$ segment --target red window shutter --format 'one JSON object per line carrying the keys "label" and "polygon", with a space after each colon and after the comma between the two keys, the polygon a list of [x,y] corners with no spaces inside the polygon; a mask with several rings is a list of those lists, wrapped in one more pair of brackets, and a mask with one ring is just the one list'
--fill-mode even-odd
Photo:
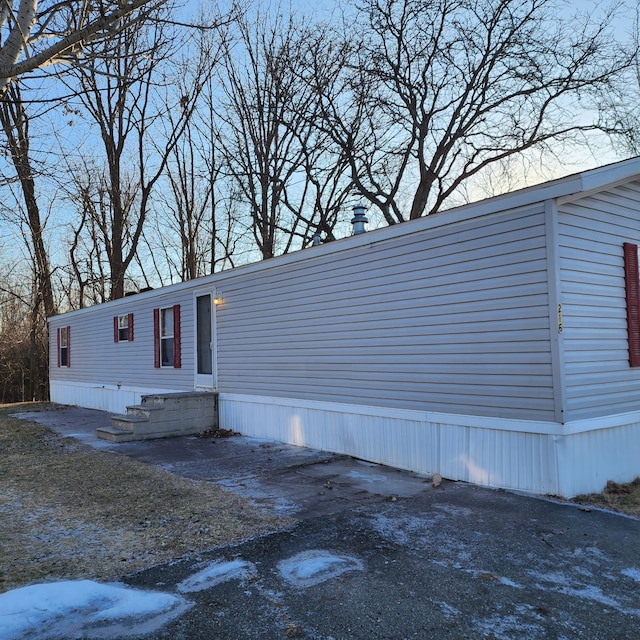
{"label": "red window shutter", "polygon": [[133,342],[134,338],[134,315],[135,314],[132,313],[128,314],[128,340]]}
{"label": "red window shutter", "polygon": [[630,243],[624,243],[624,262],[625,276],[628,331],[629,357],[630,366],[635,367],[640,366],[640,278],[638,258],[638,245]]}
{"label": "red window shutter", "polygon": [[61,367],[61,356],[60,352],[61,340],[61,332],[60,328],[57,328],[56,350],[57,352],[57,367]]}
{"label": "red window shutter", "polygon": [[70,326],[67,326],[67,362],[66,366],[70,368],[70,346],[71,342],[70,335]]}
{"label": "red window shutter", "polygon": [[119,342],[119,320],[118,316],[114,316],[113,318],[114,336],[114,341],[115,343]]}
{"label": "red window shutter", "polygon": [[180,305],[173,305],[174,331],[174,368],[181,368],[181,339],[180,316]]}
{"label": "red window shutter", "polygon": [[154,335],[154,368],[160,368],[160,309],[153,309]]}

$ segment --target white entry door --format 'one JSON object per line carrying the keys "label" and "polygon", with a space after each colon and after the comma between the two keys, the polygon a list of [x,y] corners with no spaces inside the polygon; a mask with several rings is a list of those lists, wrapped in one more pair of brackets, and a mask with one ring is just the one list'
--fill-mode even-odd
{"label": "white entry door", "polygon": [[215,372],[214,315],[213,294],[209,292],[205,294],[200,294],[195,297],[196,352],[195,365],[196,363],[195,382],[196,388],[204,388],[211,389],[215,388]]}

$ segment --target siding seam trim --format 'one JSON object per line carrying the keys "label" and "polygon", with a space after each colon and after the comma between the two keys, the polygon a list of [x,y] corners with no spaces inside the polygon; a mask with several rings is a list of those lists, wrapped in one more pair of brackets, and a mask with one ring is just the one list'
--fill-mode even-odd
{"label": "siding seam trim", "polygon": [[552,374],[552,381],[556,421],[561,424],[566,420],[564,412],[566,405],[566,389],[563,334],[559,330],[558,323],[559,307],[562,303],[562,284],[560,270],[559,232],[558,209],[556,201],[548,199],[545,203],[545,221],[547,256],[547,274],[549,306],[549,322]]}

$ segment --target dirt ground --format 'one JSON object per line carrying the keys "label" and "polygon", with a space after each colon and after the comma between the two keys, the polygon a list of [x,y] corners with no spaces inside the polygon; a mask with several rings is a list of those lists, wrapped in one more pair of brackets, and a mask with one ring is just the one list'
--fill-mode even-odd
{"label": "dirt ground", "polygon": [[31,583],[88,577],[107,580],[188,554],[243,540],[287,526],[288,520],[252,506],[247,499],[225,491],[211,483],[180,477],[163,470],[111,452],[100,452],[71,438],[64,438],[34,423],[8,417],[12,412],[42,409],[42,404],[0,405],[0,592]]}

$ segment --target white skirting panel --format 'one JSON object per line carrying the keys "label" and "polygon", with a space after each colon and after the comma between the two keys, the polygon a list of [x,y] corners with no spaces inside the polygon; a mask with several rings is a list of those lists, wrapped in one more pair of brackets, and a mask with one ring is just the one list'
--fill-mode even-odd
{"label": "white skirting panel", "polygon": [[626,424],[580,432],[567,436],[558,442],[558,463],[561,481],[559,494],[570,497],[582,494],[601,491],[609,480],[616,482],[629,482],[640,476],[640,420],[636,414],[622,414],[610,417],[613,424],[623,422],[622,417],[627,416]]}
{"label": "white skirting panel", "polygon": [[130,387],[111,385],[100,385],[88,383],[60,381],[51,380],[50,385],[50,398],[52,402],[95,409],[121,414],[125,413],[126,406],[140,404],[141,395],[159,393],[168,393],[175,390],[137,387]]}
{"label": "white skirting panel", "polygon": [[562,424],[401,410],[323,402],[222,393],[219,398],[220,426],[247,435],[330,451],[425,474],[439,473],[446,478],[485,486],[570,497],[582,493],[603,490],[607,480],[629,481],[640,474],[640,422],[608,428],[603,424],[597,429],[582,431],[576,422],[568,434]]}

